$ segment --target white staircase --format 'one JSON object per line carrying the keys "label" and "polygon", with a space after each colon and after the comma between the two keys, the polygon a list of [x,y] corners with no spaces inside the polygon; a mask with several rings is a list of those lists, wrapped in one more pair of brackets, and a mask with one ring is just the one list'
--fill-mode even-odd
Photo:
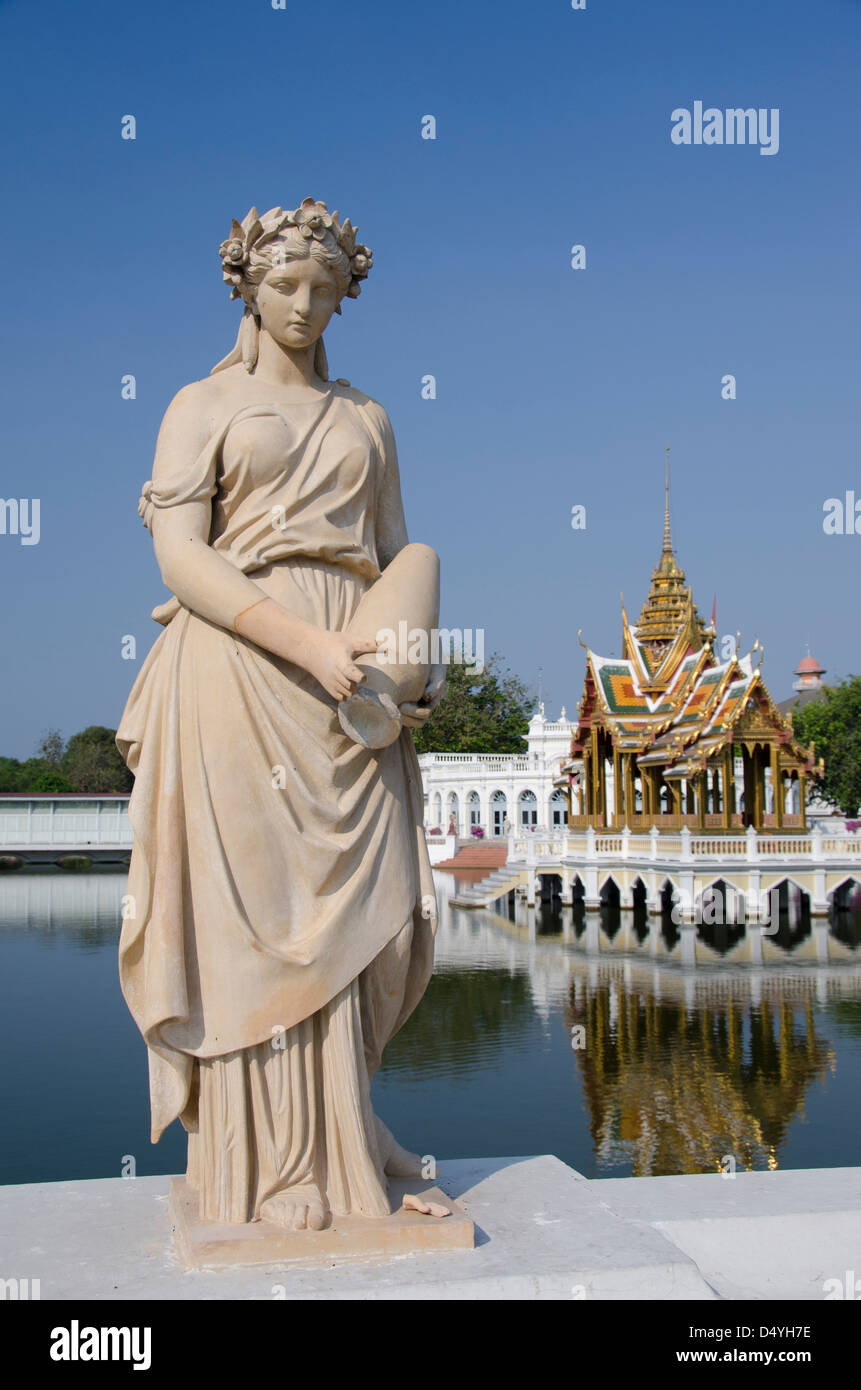
{"label": "white staircase", "polygon": [[451,899],[452,906],[464,908],[484,908],[519,885],[523,879],[525,871],[522,866],[512,867],[502,866],[478,882],[462,887],[456,896]]}

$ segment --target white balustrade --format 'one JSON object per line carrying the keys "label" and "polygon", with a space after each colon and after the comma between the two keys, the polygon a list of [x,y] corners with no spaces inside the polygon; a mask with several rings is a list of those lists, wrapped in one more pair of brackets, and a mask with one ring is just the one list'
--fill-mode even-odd
{"label": "white balustrade", "polygon": [[535,842],[533,837],[516,836],[514,842],[514,854],[519,858],[525,856],[528,845],[532,844],[539,854],[556,853],[556,845],[561,843],[565,859],[634,860],[657,860],[691,864],[699,860],[739,860],[753,862],[764,860],[826,862],[830,860],[861,860],[861,834],[854,832],[850,834],[825,836],[816,829],[805,835],[751,830],[743,834],[697,835],[684,828],[680,833],[662,834],[656,830],[647,834],[594,830],[554,837],[552,850],[545,849],[545,841]]}
{"label": "white balustrade", "polygon": [[89,802],[82,798],[73,805],[65,801],[48,797],[18,798],[5,797],[0,802],[0,849],[9,852],[28,849],[132,848],[133,830],[127,814],[128,798],[96,798]]}

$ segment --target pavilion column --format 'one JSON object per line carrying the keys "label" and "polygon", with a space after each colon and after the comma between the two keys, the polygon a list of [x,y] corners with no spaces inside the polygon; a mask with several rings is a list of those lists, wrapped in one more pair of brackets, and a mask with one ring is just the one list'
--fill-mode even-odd
{"label": "pavilion column", "polygon": [[695,813],[696,779],[688,778],[685,781],[685,799],[684,809],[687,814],[692,815]]}
{"label": "pavilion column", "polygon": [[592,812],[592,784],[591,753],[588,748],[584,746],[582,755],[583,765],[580,794],[581,806],[582,813],[588,817]]}
{"label": "pavilion column", "polygon": [[759,746],[755,744],[752,757],[752,768],[754,788],[753,825],[758,830],[764,827],[764,761],[763,754]]}
{"label": "pavilion column", "polygon": [[729,760],[729,788],[728,788],[730,807],[730,813],[733,818],[737,813],[738,795],[735,778],[736,764],[735,754],[733,745],[730,745]]}
{"label": "pavilion column", "polygon": [[708,780],[708,771],[703,771],[699,776],[697,780],[697,821],[699,830],[705,829],[706,803]]}
{"label": "pavilion column", "polygon": [[806,814],[806,791],[807,775],[804,770],[799,770],[798,776],[799,792],[800,826],[802,830],[807,831]]}
{"label": "pavilion column", "polygon": [[723,794],[722,799],[723,825],[726,830],[732,829],[732,817],[735,805],[734,788],[732,745],[727,745],[724,750],[722,776],[723,780]]}
{"label": "pavilion column", "polygon": [[613,822],[615,828],[624,825],[623,812],[623,804],[620,756],[618,750],[614,744],[613,749],[613,789],[614,793]]}
{"label": "pavilion column", "polygon": [[772,743],[770,753],[771,776],[773,789],[775,829],[783,828],[783,795],[782,776],[779,765],[779,748],[777,744]]}
{"label": "pavilion column", "polygon": [[593,817],[596,824],[600,813],[599,784],[600,773],[599,742],[599,734],[597,726],[593,725],[591,732],[591,755],[592,787],[591,808]]}
{"label": "pavilion column", "polygon": [[595,824],[605,825],[606,799],[606,781],[604,773],[604,754],[600,732],[597,727],[593,727],[592,734],[594,808]]}
{"label": "pavilion column", "polygon": [[742,744],[742,778],[743,782],[742,795],[744,802],[744,810],[741,823],[752,823],[751,813],[754,802],[754,791],[753,786],[754,780],[751,755]]}
{"label": "pavilion column", "polygon": [[770,747],[765,747],[761,753],[760,764],[761,797],[762,804],[763,820],[763,825],[767,806],[767,792],[768,780],[767,775],[770,762]]}

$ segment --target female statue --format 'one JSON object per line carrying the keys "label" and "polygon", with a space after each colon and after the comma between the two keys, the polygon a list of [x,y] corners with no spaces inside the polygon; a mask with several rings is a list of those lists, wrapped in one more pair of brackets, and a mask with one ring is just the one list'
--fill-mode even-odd
{"label": "female statue", "polygon": [[386,1175],[419,1176],[419,1160],[401,1148],[370,1108],[370,1081],[385,1046],[422,997],[432,969],[435,905],[423,827],[422,785],[411,736],[443,694],[442,669],[387,673],[374,657],[380,615],[435,625],[439,564],[429,547],[408,544],[393,434],[384,408],[347,382],[329,380],[322,334],[343,297],[356,298],[372,255],[324,204],[306,198],[297,210],[251,211],[220,247],[224,277],[244,305],[237,345],[207,378],[182,388],[167,410],[140,508],[172,599],[152,614],[165,626],[138,675],[118,731],[117,742],[136,778],[129,809],[135,835],[120,955],[122,991],[148,1045],[153,1143],[178,1115],[189,1134],[188,1182],[199,1191],[202,1219],[238,1223],[262,1218],[295,1229],[323,1227],[333,1214],[387,1215]]}

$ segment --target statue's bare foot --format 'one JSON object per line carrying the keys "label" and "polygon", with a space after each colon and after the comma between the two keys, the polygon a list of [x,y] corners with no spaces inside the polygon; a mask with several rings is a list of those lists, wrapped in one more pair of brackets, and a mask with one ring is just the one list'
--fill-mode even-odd
{"label": "statue's bare foot", "polygon": [[403,1198],[403,1209],[412,1210],[438,1218],[446,1217],[451,1214],[449,1210],[441,1204],[427,1200],[420,1196],[406,1193]]}
{"label": "statue's bare foot", "polygon": [[293,1230],[321,1230],[325,1226],[327,1214],[319,1189],[311,1182],[293,1187],[289,1187],[275,1193],[265,1199],[260,1208],[260,1218]]}
{"label": "statue's bare foot", "polygon": [[389,1177],[400,1178],[421,1178],[426,1176],[423,1161],[420,1155],[409,1152],[400,1145],[379,1117],[375,1115],[377,1138],[385,1172]]}

